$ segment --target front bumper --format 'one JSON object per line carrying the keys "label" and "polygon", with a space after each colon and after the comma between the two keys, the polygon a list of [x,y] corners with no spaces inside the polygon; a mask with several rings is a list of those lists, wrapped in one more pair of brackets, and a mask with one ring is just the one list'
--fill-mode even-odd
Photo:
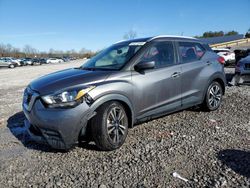
{"label": "front bumper", "polygon": [[66,149],[64,150],[70,149],[73,145],[77,143],[80,134],[82,130],[86,128],[87,123],[89,119],[93,114],[88,104],[84,102],[74,108],[62,109],[56,109],[46,108],[38,97],[34,102],[31,108],[28,109],[24,102],[23,105],[23,110],[25,115],[27,119],[25,123],[27,130],[31,137],[33,139],[38,142],[43,143],[48,143],[52,148],[59,149]]}

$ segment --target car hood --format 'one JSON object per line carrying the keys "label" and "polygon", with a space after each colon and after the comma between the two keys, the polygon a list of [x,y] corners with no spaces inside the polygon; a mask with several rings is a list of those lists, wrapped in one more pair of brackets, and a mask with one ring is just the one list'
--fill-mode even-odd
{"label": "car hood", "polygon": [[76,87],[83,87],[87,85],[92,85],[96,83],[104,81],[110,74],[112,72],[108,71],[92,71],[73,68],[72,69],[68,69],[49,74],[39,78],[31,82],[29,86],[32,90],[39,92],[42,95],[44,95]]}

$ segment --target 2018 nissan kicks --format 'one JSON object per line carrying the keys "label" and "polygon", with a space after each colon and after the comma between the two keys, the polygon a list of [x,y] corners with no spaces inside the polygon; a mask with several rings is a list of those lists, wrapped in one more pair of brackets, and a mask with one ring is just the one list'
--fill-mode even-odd
{"label": "2018 nissan kicks", "polygon": [[87,140],[92,138],[100,150],[113,150],[122,146],[128,133],[128,128],[137,123],[197,105],[200,105],[208,111],[216,110],[220,106],[225,89],[224,59],[220,57],[210,49],[208,45],[194,38],[173,36],[157,36],[159,37],[137,39],[119,42],[104,50],[89,60],[80,67],[64,70],[44,76],[31,82],[25,90],[23,100],[23,110],[27,119],[25,124],[29,133],[35,140],[47,143],[54,148],[67,150],[82,139]]}

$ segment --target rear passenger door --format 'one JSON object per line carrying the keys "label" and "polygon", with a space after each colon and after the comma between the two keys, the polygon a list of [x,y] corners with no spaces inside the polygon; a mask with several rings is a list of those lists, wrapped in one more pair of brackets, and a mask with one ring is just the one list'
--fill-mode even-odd
{"label": "rear passenger door", "polygon": [[206,85],[208,80],[206,74],[204,74],[209,64],[206,63],[203,59],[204,53],[205,55],[206,50],[200,43],[192,42],[178,42],[177,44],[177,48],[179,51],[179,55],[181,63],[181,73],[182,71],[181,78],[181,83],[182,101],[182,105],[185,106],[191,106],[196,104],[202,102],[203,98],[204,89],[204,85]]}

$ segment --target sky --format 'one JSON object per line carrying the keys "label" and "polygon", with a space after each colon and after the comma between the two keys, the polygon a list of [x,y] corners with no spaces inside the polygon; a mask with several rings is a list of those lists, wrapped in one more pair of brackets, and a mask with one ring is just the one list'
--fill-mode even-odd
{"label": "sky", "polygon": [[78,50],[85,48],[93,51],[102,49],[122,39],[125,34],[131,30],[135,31],[138,37],[147,37],[166,34],[192,36],[201,35],[206,31],[217,31],[221,30],[226,31],[235,30],[244,35],[250,27],[250,0],[146,0],[0,0],[0,43],[6,44],[8,43],[16,47],[21,48],[27,44],[41,51],[47,51],[52,48],[56,50],[69,50],[73,49]]}

